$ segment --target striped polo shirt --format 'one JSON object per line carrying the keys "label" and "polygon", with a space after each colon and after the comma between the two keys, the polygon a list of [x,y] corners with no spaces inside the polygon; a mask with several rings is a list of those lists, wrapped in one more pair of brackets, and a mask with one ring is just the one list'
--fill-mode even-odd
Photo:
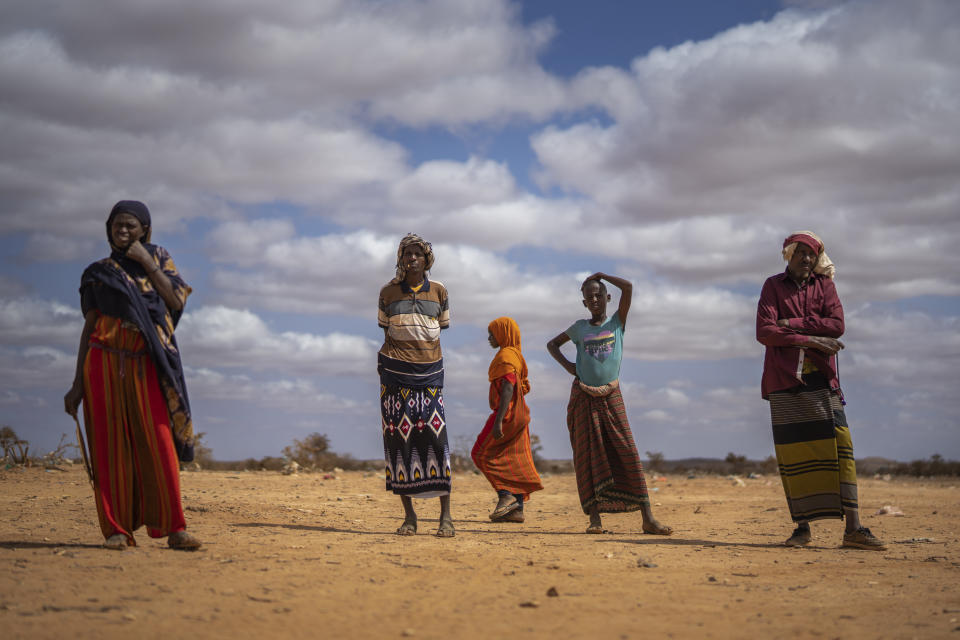
{"label": "striped polo shirt", "polygon": [[441,330],[449,326],[449,308],[446,288],[439,281],[431,281],[425,277],[422,285],[418,291],[411,289],[405,282],[388,284],[381,289],[379,299],[378,324],[385,329],[385,341],[378,354],[378,370],[383,384],[413,388],[443,387],[443,360],[439,338]]}

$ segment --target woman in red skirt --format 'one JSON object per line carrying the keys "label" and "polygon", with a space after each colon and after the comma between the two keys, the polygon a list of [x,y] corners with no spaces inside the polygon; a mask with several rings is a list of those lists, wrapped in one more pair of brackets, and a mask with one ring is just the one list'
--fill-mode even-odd
{"label": "woman in red skirt", "polygon": [[81,279],[81,305],[85,321],[80,341],[75,379],[64,399],[66,412],[75,416],[82,399],[99,522],[106,548],[120,550],[136,544],[132,533],[143,524],[152,538],[166,537],[171,548],[188,550],[200,547],[200,541],[187,533],[179,489],[179,461],[192,461],[194,440],[190,412],[179,352],[173,333],[191,288],[182,280],[167,250],[150,243],[151,223],[148,208],[138,201],[119,201],[113,208],[105,225],[112,255],[88,266]]}

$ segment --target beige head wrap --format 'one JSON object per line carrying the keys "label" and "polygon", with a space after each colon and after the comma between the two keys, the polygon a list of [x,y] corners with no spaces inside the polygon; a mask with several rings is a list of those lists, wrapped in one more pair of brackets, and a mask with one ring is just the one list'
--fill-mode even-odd
{"label": "beige head wrap", "polygon": [[429,271],[434,262],[434,256],[431,243],[424,240],[416,234],[412,233],[408,233],[400,242],[397,253],[396,268],[396,273],[393,283],[400,283],[405,279],[406,271],[402,264],[402,256],[406,247],[416,244],[420,246],[423,251],[425,258],[425,271]]}

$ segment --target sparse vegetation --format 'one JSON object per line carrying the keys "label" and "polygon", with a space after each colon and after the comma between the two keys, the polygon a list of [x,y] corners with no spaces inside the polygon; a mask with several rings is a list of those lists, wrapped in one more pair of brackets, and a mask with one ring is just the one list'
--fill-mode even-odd
{"label": "sparse vegetation", "polygon": [[532,456],[535,468],[542,473],[547,462],[542,456],[542,451],[543,447],[539,435],[531,433],[530,436],[530,443]]}
{"label": "sparse vegetation", "polygon": [[340,454],[330,451],[330,443],[328,435],[315,432],[310,434],[301,440],[295,439],[293,445],[283,448],[283,454],[286,459],[297,462],[301,469],[306,471],[327,470],[337,468],[354,470],[370,468],[368,462],[355,459],[351,454]]}
{"label": "sparse vegetation", "polygon": [[[730,452],[726,456],[725,461],[731,468],[733,474],[741,475],[746,471],[749,461],[745,455],[740,455]],[[754,466],[752,462],[750,466]]]}
{"label": "sparse vegetation", "polygon": [[453,438],[453,445],[451,449],[451,469],[454,471],[477,471],[471,456],[473,441],[469,435],[463,434],[459,434]]}
{"label": "sparse vegetation", "polygon": [[880,467],[876,473],[917,477],[932,476],[960,476],[960,461],[945,460],[940,454],[934,454],[928,459],[914,460],[910,462],[893,462],[889,465]]}
{"label": "sparse vegetation", "polygon": [[664,462],[664,454],[661,452],[646,451],[648,469],[652,472],[659,472]]}
{"label": "sparse vegetation", "polygon": [[0,429],[0,445],[3,449],[3,456],[7,464],[29,466],[30,461],[29,454],[29,442],[23,439],[19,438],[12,427],[4,425]]}
{"label": "sparse vegetation", "polygon": [[214,465],[213,451],[204,441],[207,432],[199,432],[196,436],[196,440],[194,450],[194,459],[193,463],[198,468],[210,468]]}
{"label": "sparse vegetation", "polygon": [[57,468],[60,464],[73,464],[73,458],[68,456],[67,453],[71,449],[79,452],[79,445],[67,440],[67,436],[64,432],[61,437],[56,448],[43,456],[42,461],[45,468]]}

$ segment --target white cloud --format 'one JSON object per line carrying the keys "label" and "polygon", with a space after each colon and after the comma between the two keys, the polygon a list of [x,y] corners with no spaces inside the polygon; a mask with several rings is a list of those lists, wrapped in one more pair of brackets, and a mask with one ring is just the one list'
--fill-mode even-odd
{"label": "white cloud", "polygon": [[441,212],[481,205],[494,205],[517,196],[515,180],[506,165],[489,160],[471,157],[465,163],[443,160],[425,162],[414,171],[396,182],[391,188],[391,195],[396,202],[413,211]]}
{"label": "white cloud", "polygon": [[193,397],[203,398],[204,402],[225,401],[282,410],[296,414],[311,413],[324,415],[341,413],[354,410],[359,406],[356,400],[325,391],[315,380],[300,378],[285,378],[266,380],[257,380],[242,374],[229,375],[212,369],[187,367],[185,373]]}
{"label": "white cloud", "polygon": [[59,302],[32,298],[17,297],[19,298],[0,299],[0,345],[19,346],[38,346],[53,343],[59,345],[77,345],[83,325],[83,320],[79,307],[79,299],[76,307],[69,307]]}
{"label": "white cloud", "polygon": [[273,332],[259,316],[247,310],[238,310],[220,306],[203,307],[185,314],[177,330],[177,335],[185,355],[193,367],[240,368],[253,371],[279,371],[319,377],[367,374],[373,368],[378,344],[362,337],[338,333],[322,336],[291,331]]}
{"label": "white cloud", "polygon": [[960,171],[960,80],[954,71],[960,50],[954,26],[960,16],[954,2],[925,2],[913,8],[898,2],[847,3],[827,11],[785,11],[772,20],[736,27],[706,40],[653,51],[635,60],[630,71],[608,68],[584,70],[572,83],[575,94],[604,108],[613,122],[581,121],[562,128],[552,124],[531,138],[541,163],[540,182],[588,196],[607,226],[619,229],[610,243],[616,256],[638,251],[638,259],[670,278],[731,283],[765,270],[756,256],[775,253],[779,239],[795,228],[815,228],[831,247],[857,251],[846,266],[864,300],[876,294],[888,299],[935,293],[957,295],[958,258],[952,248],[960,235],[960,191],[954,178]]}

